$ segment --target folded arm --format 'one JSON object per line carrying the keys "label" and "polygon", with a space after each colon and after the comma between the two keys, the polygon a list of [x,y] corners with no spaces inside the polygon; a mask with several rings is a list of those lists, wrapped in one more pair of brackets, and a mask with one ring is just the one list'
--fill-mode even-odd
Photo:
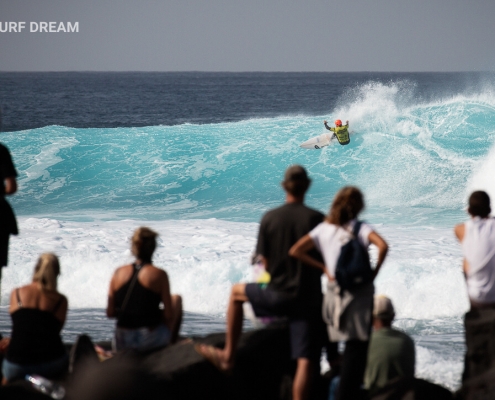
{"label": "folded arm", "polygon": [[374,244],[378,249],[378,257],[376,266],[374,270],[374,277],[376,277],[383,263],[388,252],[388,245],[382,237],[377,233],[373,231],[369,235],[368,240],[369,238],[370,243]]}
{"label": "folded arm", "polygon": [[330,280],[334,280],[335,278],[329,274],[324,263],[310,256],[308,253],[310,250],[314,249],[315,246],[313,241],[309,234],[307,234],[300,239],[290,248],[289,253],[290,256],[300,260],[305,264],[321,270]]}

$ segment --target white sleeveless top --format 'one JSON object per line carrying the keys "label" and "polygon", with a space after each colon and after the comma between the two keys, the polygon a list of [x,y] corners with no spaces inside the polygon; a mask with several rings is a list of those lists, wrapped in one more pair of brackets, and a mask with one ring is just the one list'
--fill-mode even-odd
{"label": "white sleeveless top", "polygon": [[463,254],[469,265],[467,277],[467,286],[469,298],[475,302],[480,303],[495,303],[495,218],[490,218],[482,219],[479,217],[475,217],[465,223],[465,232],[462,244]]}

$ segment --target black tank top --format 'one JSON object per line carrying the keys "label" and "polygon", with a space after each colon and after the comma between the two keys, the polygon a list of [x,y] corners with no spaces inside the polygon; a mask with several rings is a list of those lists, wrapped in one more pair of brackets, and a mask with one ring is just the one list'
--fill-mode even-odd
{"label": "black tank top", "polygon": [[[115,294],[115,307],[117,311],[117,327],[134,329],[144,327],[154,328],[160,324],[163,320],[163,314],[159,307],[161,300],[160,294],[153,291],[142,286],[137,279],[137,275],[141,269],[140,265],[133,264],[134,271],[130,280],[117,290]],[[125,298],[129,290],[131,290],[127,303],[123,310],[122,308]],[[130,286],[134,279],[136,279],[135,285]]]}
{"label": "black tank top", "polygon": [[59,300],[52,311],[48,311],[32,308],[24,308],[20,299],[19,293],[19,289],[16,289],[17,298],[19,309],[12,313],[11,317],[13,325],[11,338],[6,355],[7,360],[11,362],[23,365],[34,364],[39,364],[55,360],[61,357],[65,354],[65,349],[59,333],[63,323],[54,316],[63,301],[63,296]]}

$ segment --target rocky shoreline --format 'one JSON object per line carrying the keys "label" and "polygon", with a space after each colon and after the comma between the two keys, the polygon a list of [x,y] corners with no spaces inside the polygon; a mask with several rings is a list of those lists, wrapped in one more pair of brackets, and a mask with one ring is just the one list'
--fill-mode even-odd
{"label": "rocky shoreline", "polygon": [[[219,347],[224,345],[225,333],[215,333],[202,337],[184,340],[176,344],[148,354],[140,354],[130,351],[122,352],[103,362],[98,361],[95,354],[77,360],[73,370],[66,378],[58,382],[66,388],[66,400],[138,399],[149,400],[161,399],[178,400],[212,398],[216,400],[291,400],[292,375],[295,370],[295,362],[290,359],[289,331],[284,323],[276,323],[266,328],[243,333],[236,357],[236,364],[231,374],[226,374],[218,370],[195,351],[194,343],[200,342]],[[440,386],[420,379],[393,381],[372,399],[374,400],[411,399],[431,400],[453,399],[491,399],[495,397],[494,371],[485,362],[492,352],[484,352],[482,346],[469,352],[468,362],[479,364],[480,357],[484,359],[485,372],[466,378],[462,388],[455,394]],[[0,389],[0,398],[34,400],[51,398],[30,387],[28,381],[17,381]],[[487,338],[495,328],[491,318],[474,316],[474,322],[468,326],[468,334],[473,332],[469,327],[478,332],[484,331]],[[329,376],[320,376],[314,386],[312,399],[328,399]],[[99,346],[108,347],[110,343],[104,342]],[[488,311],[495,314],[495,310]]]}

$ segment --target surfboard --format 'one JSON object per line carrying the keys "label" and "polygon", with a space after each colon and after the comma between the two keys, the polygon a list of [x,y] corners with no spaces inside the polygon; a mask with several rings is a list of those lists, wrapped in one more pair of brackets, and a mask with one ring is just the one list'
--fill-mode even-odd
{"label": "surfboard", "polygon": [[316,136],[300,144],[300,147],[306,149],[320,149],[327,146],[331,143],[331,140],[332,134],[329,134],[325,133],[318,136]]}

